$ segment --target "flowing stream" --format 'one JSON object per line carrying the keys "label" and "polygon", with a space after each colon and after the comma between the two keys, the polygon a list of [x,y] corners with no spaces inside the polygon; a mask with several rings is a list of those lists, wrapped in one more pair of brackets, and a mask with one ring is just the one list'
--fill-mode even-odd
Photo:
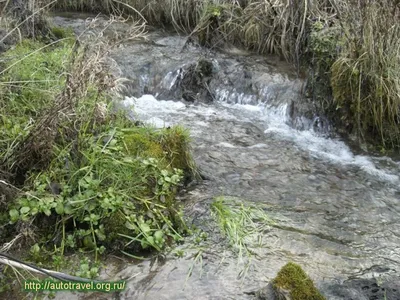
{"label": "flowing stream", "polygon": [[[190,129],[195,160],[205,178],[202,182],[187,189],[181,196],[189,222],[208,233],[207,240],[197,244],[190,240],[164,256],[121,265],[110,263],[101,278],[112,280],[129,277],[126,290],[118,295],[96,295],[101,299],[257,299],[256,291],[267,285],[283,265],[290,261],[300,264],[328,299],[400,299],[400,162],[387,157],[378,157],[355,152],[343,141],[333,136],[330,126],[322,116],[315,115],[313,105],[302,97],[304,82],[296,77],[290,66],[276,58],[259,56],[231,47],[215,50],[207,50],[187,42],[187,37],[157,30],[149,32],[148,41],[127,43],[111,53],[116,73],[131,80],[122,106],[130,111],[132,118],[144,121],[158,127],[180,124]],[[247,264],[240,260],[221,234],[218,225],[210,214],[210,205],[218,195],[261,207],[274,223],[262,232],[260,245],[252,250],[256,253]],[[177,84],[186,68],[202,59],[212,62],[212,75],[207,88],[214,100],[210,103],[182,101],[177,95]],[[65,26],[72,26],[77,33],[84,27],[82,16],[54,17],[55,23]],[[57,299],[93,299],[94,295],[57,293]]]}

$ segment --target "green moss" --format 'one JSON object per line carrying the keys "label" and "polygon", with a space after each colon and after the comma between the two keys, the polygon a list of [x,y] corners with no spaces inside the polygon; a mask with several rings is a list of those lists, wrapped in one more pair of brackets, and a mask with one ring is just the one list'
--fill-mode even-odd
{"label": "green moss", "polygon": [[126,221],[127,221],[125,217],[122,213],[118,212],[115,212],[108,217],[103,219],[103,223],[105,227],[106,241],[109,245],[113,243],[120,238],[119,234],[130,234],[130,230],[126,227]]}
{"label": "green moss", "polygon": [[286,290],[290,292],[291,299],[296,300],[323,300],[325,299],[318,290],[317,290],[312,281],[302,269],[299,265],[289,262],[279,272],[277,276],[273,281],[273,285],[275,290],[281,289]]}
{"label": "green moss", "polygon": [[156,131],[155,129],[142,127],[133,128],[124,134],[123,141],[127,154],[137,157],[149,158],[150,157],[157,159],[166,168],[173,170],[174,168],[183,170],[184,172],[192,175],[196,172],[193,160],[191,156],[190,139],[190,134],[186,129],[180,126],[174,126]]}
{"label": "green moss", "polygon": [[325,25],[320,21],[318,21],[313,24],[312,29],[310,35],[310,39],[308,47],[313,60],[314,64],[322,65],[322,67],[327,68],[325,71],[329,71],[330,66],[333,64],[337,57],[339,48],[343,45],[343,41],[340,40],[341,31],[339,27],[329,27]]}
{"label": "green moss", "polygon": [[62,39],[70,37],[72,38],[74,37],[74,33],[72,29],[73,28],[67,28],[56,26],[52,27],[51,26],[51,31],[54,36],[58,39]]}
{"label": "green moss", "polygon": [[306,95],[316,102],[317,105],[321,107],[321,113],[334,116],[336,112],[332,96],[332,90],[330,85],[331,71],[331,67],[337,58],[341,44],[340,37],[340,29],[337,27],[329,27],[321,21],[316,21],[311,27],[307,52],[307,56],[305,58],[305,63],[310,66],[311,70],[308,75],[307,84]]}
{"label": "green moss", "polygon": [[131,133],[124,136],[124,141],[126,148],[128,154],[134,156],[151,157],[156,158],[161,160],[164,156],[164,152],[161,145],[155,141],[154,136],[150,131],[146,132],[146,129],[142,128],[138,128],[136,132]]}

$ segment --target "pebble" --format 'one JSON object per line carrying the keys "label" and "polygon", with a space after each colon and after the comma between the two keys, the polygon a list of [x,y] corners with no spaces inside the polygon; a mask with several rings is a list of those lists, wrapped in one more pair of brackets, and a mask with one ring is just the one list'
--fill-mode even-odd
{"label": "pebble", "polygon": [[307,178],[311,181],[315,181],[317,179],[316,176],[312,175],[311,175]]}

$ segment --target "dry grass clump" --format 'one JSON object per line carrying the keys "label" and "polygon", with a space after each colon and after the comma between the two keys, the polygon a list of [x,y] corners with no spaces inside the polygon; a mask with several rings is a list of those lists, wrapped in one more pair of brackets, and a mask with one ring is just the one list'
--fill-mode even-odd
{"label": "dry grass clump", "polygon": [[[282,55],[286,60],[298,62],[303,51],[306,38],[308,19],[323,16],[331,12],[332,8],[329,1],[313,1],[303,0],[299,1],[279,0],[272,1],[262,0],[250,0],[246,1],[238,0],[215,0],[211,1],[177,0],[146,1],[142,0],[110,0],[98,1],[88,0],[86,1],[58,1],[55,9],[70,10],[99,11],[108,12],[116,10],[135,16],[141,15],[151,24],[172,26],[177,30],[183,32],[194,32],[199,34],[202,39],[212,46],[211,35],[221,37],[226,41],[241,44],[250,49],[263,53],[274,53]],[[217,43],[222,41],[218,38],[214,38]]]}
{"label": "dry grass clump", "polygon": [[38,6],[39,3],[34,1],[14,1],[8,0],[1,3],[3,4],[0,8],[2,17],[0,22],[0,26],[6,29],[7,34],[0,39],[1,42],[11,35],[17,33],[20,38],[46,39],[53,38],[49,25],[43,13],[47,9],[57,0],[49,1],[46,5]]}
{"label": "dry grass clump", "polygon": [[[96,13],[101,12],[112,12],[115,8],[115,2],[111,0],[83,0],[85,1],[77,0],[69,0],[67,1],[56,1],[53,7],[58,10],[65,11],[84,11]],[[50,2],[50,0],[46,0],[44,1]]]}
{"label": "dry grass clump", "polygon": [[332,75],[331,79],[334,97],[338,108],[343,112],[343,122],[350,124],[350,129],[364,139],[370,139],[378,136],[384,148],[400,147],[400,21],[400,6],[398,2],[390,0],[378,1],[367,0],[362,2],[338,2],[337,8],[341,25],[344,32],[344,42],[340,58],[332,65]]}

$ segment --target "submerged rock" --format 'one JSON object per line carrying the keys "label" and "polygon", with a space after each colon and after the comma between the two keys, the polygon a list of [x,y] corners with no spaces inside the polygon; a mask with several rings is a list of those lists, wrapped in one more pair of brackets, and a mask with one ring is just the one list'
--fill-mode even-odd
{"label": "submerged rock", "polygon": [[332,294],[342,299],[357,299],[380,300],[378,299],[396,300],[400,299],[399,291],[400,291],[400,277],[394,277],[389,280],[380,280],[376,278],[359,279],[355,279],[349,280],[344,283],[331,286]]}
{"label": "submerged rock", "polygon": [[275,299],[275,292],[272,283],[269,283],[267,286],[257,291],[255,294],[257,300],[271,300]]}

